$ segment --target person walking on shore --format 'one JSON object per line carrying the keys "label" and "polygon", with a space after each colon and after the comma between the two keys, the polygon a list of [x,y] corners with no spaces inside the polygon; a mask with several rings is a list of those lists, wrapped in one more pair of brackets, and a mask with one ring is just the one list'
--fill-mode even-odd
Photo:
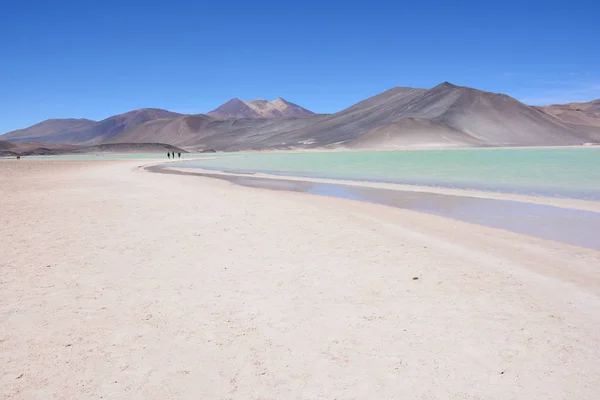
{"label": "person walking on shore", "polygon": [[178,152],[178,158],[181,158],[181,152]]}
{"label": "person walking on shore", "polygon": [[170,160],[170,152],[169,153],[168,151],[167,156]]}

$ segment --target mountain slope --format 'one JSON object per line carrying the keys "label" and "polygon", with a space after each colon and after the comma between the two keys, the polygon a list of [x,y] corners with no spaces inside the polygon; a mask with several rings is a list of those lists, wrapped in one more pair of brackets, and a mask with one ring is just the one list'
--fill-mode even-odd
{"label": "mountain slope", "polygon": [[390,149],[402,147],[425,147],[430,146],[438,148],[445,147],[480,146],[485,145],[485,143],[460,131],[438,122],[431,120],[416,118],[404,118],[397,122],[377,127],[352,141],[348,145],[353,148]]}
{"label": "mountain slope", "polygon": [[11,156],[17,155],[16,149],[16,145],[12,143],[4,141],[0,141],[0,157]]}
{"label": "mountain slope", "polygon": [[314,113],[295,104],[287,101],[281,98],[278,98],[271,102],[263,99],[257,99],[249,102],[243,101],[235,97],[214,110],[208,113],[208,115],[218,119],[231,119],[254,118],[283,118],[304,117],[314,115]]}
{"label": "mountain slope", "polygon": [[600,127],[600,99],[588,102],[578,102],[535,107],[540,110],[559,119],[564,122],[574,124]]}
{"label": "mountain slope", "polygon": [[4,141],[0,141],[0,150],[11,150],[17,147],[16,144],[10,142]]}
{"label": "mountain slope", "polygon": [[110,117],[104,120],[97,122],[89,120],[47,120],[28,128],[11,132],[1,136],[0,139],[15,142],[24,142],[39,141],[66,144],[94,144],[108,139],[122,132],[133,128],[147,121],[164,118],[172,118],[182,115],[161,109],[141,109]]}
{"label": "mountain slope", "polygon": [[23,129],[12,131],[0,136],[0,140],[19,141],[45,141],[46,138],[81,129],[86,129],[91,127],[98,122],[87,119],[50,119]]}

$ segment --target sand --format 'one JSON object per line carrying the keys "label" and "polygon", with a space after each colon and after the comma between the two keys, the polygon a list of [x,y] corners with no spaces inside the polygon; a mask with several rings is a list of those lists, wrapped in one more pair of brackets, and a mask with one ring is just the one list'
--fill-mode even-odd
{"label": "sand", "polygon": [[600,253],[507,232],[408,211],[348,200],[240,187],[215,179],[154,174],[138,168],[140,161],[0,161],[0,399],[570,399],[598,399],[600,383]]}

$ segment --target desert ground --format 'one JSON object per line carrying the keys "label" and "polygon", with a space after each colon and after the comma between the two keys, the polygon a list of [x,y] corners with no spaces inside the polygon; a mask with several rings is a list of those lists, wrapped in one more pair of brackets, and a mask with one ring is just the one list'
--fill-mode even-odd
{"label": "desert ground", "polygon": [[561,399],[598,399],[600,380],[600,253],[508,232],[384,206],[297,193],[248,188],[213,179],[152,173],[141,168],[142,161],[72,161],[0,160],[0,399]]}

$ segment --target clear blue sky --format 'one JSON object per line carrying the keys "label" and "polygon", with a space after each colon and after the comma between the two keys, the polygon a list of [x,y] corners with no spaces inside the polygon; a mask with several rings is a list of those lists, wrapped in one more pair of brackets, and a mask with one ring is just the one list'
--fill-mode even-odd
{"label": "clear blue sky", "polygon": [[40,1],[12,0],[4,2],[0,10],[0,133],[34,124],[48,118],[79,117],[99,119],[141,107],[157,107],[185,113],[207,112],[234,96],[244,99],[283,97],[317,112],[335,112],[369,96],[395,86],[430,87],[444,81],[508,94],[528,103],[540,104],[600,98],[600,5],[592,1],[413,1],[409,2],[353,1],[230,1],[216,2],[194,1]]}

